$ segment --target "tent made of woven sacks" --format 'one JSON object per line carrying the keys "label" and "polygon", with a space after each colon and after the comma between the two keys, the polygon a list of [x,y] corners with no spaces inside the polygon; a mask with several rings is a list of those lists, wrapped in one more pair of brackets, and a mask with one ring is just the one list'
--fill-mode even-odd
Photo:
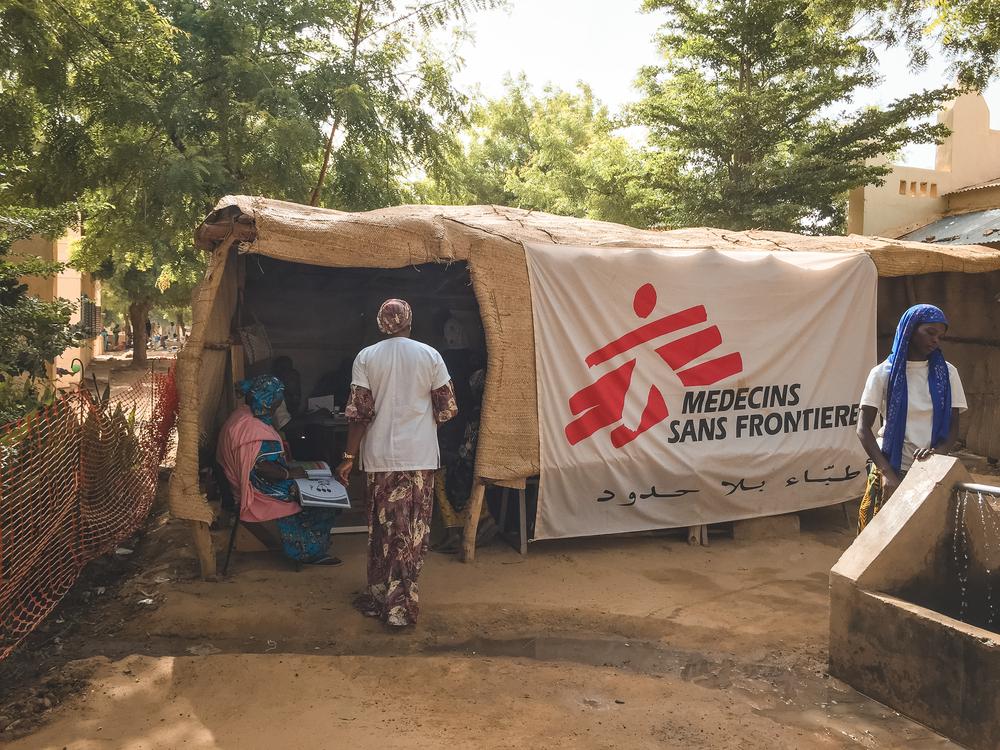
{"label": "tent made of woven sacks", "polygon": [[218,401],[230,356],[231,323],[239,290],[237,255],[249,253],[295,263],[344,268],[401,268],[429,263],[466,262],[482,318],[488,361],[475,474],[484,480],[517,487],[540,471],[533,325],[524,243],[549,243],[559,245],[631,248],[868,252],[883,278],[944,272],[975,273],[1000,271],[1000,251],[979,246],[947,246],[859,236],[818,237],[767,231],[733,231],[705,228],[650,232],[616,224],[497,206],[401,206],[360,213],[342,212],[256,197],[227,195],[196,231],[197,245],[210,254],[206,276],[194,292],[191,331],[177,368],[180,401],[178,458],[169,498],[173,515],[201,523],[211,522],[212,512],[198,488],[198,457],[223,407]]}

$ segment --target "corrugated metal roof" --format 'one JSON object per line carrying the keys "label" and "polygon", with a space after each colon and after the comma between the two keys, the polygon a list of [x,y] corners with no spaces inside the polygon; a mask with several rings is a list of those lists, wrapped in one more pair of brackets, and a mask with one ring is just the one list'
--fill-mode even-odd
{"label": "corrugated metal roof", "polygon": [[985,244],[1000,243],[1000,208],[967,213],[943,218],[903,235],[900,239],[929,243],[950,245]]}
{"label": "corrugated metal roof", "polygon": [[1000,178],[988,181],[963,187],[952,190],[945,193],[942,195],[947,195],[983,189],[1000,186]]}

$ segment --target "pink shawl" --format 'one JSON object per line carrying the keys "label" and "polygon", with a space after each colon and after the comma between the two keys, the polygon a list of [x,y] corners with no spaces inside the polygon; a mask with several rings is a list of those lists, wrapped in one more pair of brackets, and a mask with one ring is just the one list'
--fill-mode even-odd
{"label": "pink shawl", "polygon": [[250,474],[256,462],[262,442],[266,440],[282,441],[275,429],[253,416],[248,406],[242,404],[230,416],[222,427],[219,438],[216,457],[226,476],[234,494],[240,505],[240,519],[249,522],[262,522],[289,516],[299,512],[301,508],[296,502],[283,502],[258,491],[251,485]]}

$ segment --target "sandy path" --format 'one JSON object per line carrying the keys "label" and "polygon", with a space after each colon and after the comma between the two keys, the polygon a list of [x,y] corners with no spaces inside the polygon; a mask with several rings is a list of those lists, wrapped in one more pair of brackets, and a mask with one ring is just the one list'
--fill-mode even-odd
{"label": "sandy path", "polygon": [[858,732],[858,742],[850,740],[851,723],[843,718],[826,728],[811,726],[807,716],[798,727],[774,721],[747,701],[689,683],[567,664],[552,664],[514,659],[426,657],[334,657],[265,654],[194,657],[132,657],[113,663],[101,660],[88,694],[53,724],[33,736],[9,745],[10,750],[125,748],[132,750],[166,750],[176,748],[421,748],[673,748],[768,749],[866,747],[931,747],[939,744],[913,744],[922,733],[917,729],[892,740]]}
{"label": "sandy path", "polygon": [[[228,579],[212,584],[184,577],[194,567],[185,532],[168,523],[146,540],[155,553],[119,594],[128,614],[116,635],[90,641],[82,653],[95,656],[87,690],[48,713],[49,723],[34,734],[8,744],[9,748],[234,748],[323,748],[357,750],[397,748],[951,748],[948,742],[826,676],[829,569],[853,537],[832,515],[819,532],[751,543],[716,538],[710,548],[691,547],[670,537],[587,539],[533,545],[526,559],[501,544],[484,548],[475,565],[463,565],[446,556],[430,554],[422,577],[420,625],[410,633],[389,633],[349,608],[350,596],[363,579],[363,536],[335,537],[336,553],[345,559],[345,566],[294,571],[268,554],[238,555]],[[156,602],[152,607],[136,603],[148,594]]]}

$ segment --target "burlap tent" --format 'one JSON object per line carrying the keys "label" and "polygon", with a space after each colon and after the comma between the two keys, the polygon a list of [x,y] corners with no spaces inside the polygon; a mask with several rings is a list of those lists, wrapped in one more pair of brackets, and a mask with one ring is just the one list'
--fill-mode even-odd
{"label": "burlap tent", "polygon": [[[971,449],[993,456],[1000,454],[1000,441],[994,427],[1000,423],[1000,320],[997,297],[1000,292],[1000,251],[976,246],[945,246],[868,237],[815,237],[764,231],[740,232],[699,228],[663,232],[495,206],[402,206],[361,213],[347,213],[255,197],[231,196],[222,199],[196,232],[198,246],[211,253],[205,278],[194,293],[191,332],[177,368],[180,393],[179,450],[170,492],[170,508],[174,516],[192,521],[203,574],[214,575],[215,562],[207,527],[214,514],[199,489],[199,455],[226,405],[224,397],[233,340],[233,317],[242,288],[239,257],[249,253],[293,263],[332,268],[399,269],[422,264],[466,263],[485,332],[488,363],[475,474],[483,481],[517,487],[540,471],[531,304],[523,242],[614,247],[757,249],[792,251],[866,251],[880,273],[879,347],[883,353],[900,311],[918,298],[947,306],[956,334],[948,354],[963,371],[973,408],[965,432]],[[479,504],[473,501],[467,533],[466,557],[471,557]]]}

